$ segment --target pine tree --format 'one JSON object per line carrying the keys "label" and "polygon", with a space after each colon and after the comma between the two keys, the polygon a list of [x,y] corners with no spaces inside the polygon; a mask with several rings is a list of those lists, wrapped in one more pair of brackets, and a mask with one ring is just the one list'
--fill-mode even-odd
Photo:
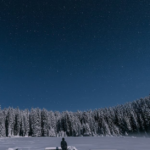
{"label": "pine tree", "polygon": [[47,134],[51,137],[55,137],[56,136],[56,132],[55,132],[54,128],[50,128],[48,132],[50,132]]}
{"label": "pine tree", "polygon": [[139,125],[137,121],[137,117],[134,111],[132,110],[131,109],[130,116],[130,121],[132,129],[132,132],[135,133],[139,133]]}
{"label": "pine tree", "polygon": [[8,113],[6,119],[6,135],[10,137],[10,136],[14,136],[14,131],[15,117],[15,113],[13,108],[8,108]]}
{"label": "pine tree", "polygon": [[60,112],[57,111],[55,112],[54,113],[56,121],[56,132],[58,136],[58,133],[62,130],[61,121],[61,116]]}
{"label": "pine tree", "polygon": [[[56,120],[54,112],[50,111],[48,114],[48,119],[49,129],[49,133],[53,133],[53,136],[56,136],[56,129],[57,131],[56,126]],[[52,134],[49,134],[50,137]]]}
{"label": "pine tree", "polygon": [[87,136],[91,135],[91,131],[88,123],[84,123],[86,124],[83,124],[83,135]]}
{"label": "pine tree", "polygon": [[49,124],[48,115],[48,111],[45,109],[44,108],[41,112],[41,118],[42,132],[42,136],[49,136]]}
{"label": "pine tree", "polygon": [[88,119],[89,117],[88,123],[89,121],[89,125],[91,132],[92,135],[95,135],[97,130],[97,126],[95,125],[97,125],[94,118],[94,115],[91,110],[90,112],[89,110],[88,115],[89,116]]}
{"label": "pine tree", "polygon": [[23,112],[21,110],[21,118],[20,131],[20,136],[25,136],[25,130],[24,121]]}
{"label": "pine tree", "polygon": [[5,117],[3,112],[0,107],[0,137],[5,137],[6,136],[5,123]]}
{"label": "pine tree", "polygon": [[21,111],[21,119],[20,132],[21,137],[22,136],[26,136],[27,137],[29,133],[29,111],[27,110],[23,110],[25,111]]}
{"label": "pine tree", "polygon": [[21,113],[18,107],[15,111],[15,119],[14,130],[14,134],[17,136],[21,135],[20,134],[21,120]]}
{"label": "pine tree", "polygon": [[73,136],[80,136],[81,134],[81,126],[82,128],[80,121],[76,115],[74,115],[73,127],[72,131],[73,129],[72,133],[73,131]]}
{"label": "pine tree", "polygon": [[145,126],[146,132],[149,132],[150,130],[150,108],[146,105],[148,104],[145,104],[142,109],[142,113],[144,117],[145,122]]}
{"label": "pine tree", "polygon": [[25,136],[28,136],[29,134],[29,126],[30,128],[29,124],[30,126],[29,121],[29,111],[26,109],[23,113],[24,124],[25,132]]}
{"label": "pine tree", "polygon": [[30,115],[31,119],[30,117],[31,125],[31,132],[32,136],[37,137],[41,136],[41,113],[40,109],[36,108],[37,109],[31,109],[31,114]]}

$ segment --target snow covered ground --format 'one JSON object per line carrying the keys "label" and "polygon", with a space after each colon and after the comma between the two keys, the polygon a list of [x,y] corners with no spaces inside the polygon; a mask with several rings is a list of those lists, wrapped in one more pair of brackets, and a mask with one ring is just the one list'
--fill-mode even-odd
{"label": "snow covered ground", "polygon": [[[65,138],[68,144],[69,145],[74,146],[79,150],[112,150],[150,150],[150,138],[146,137],[67,137]],[[16,138],[18,137],[14,138],[0,138],[0,150],[8,150],[8,148],[15,148],[19,150],[45,150],[46,147],[56,147],[60,146],[61,138],[51,137],[24,137]]]}

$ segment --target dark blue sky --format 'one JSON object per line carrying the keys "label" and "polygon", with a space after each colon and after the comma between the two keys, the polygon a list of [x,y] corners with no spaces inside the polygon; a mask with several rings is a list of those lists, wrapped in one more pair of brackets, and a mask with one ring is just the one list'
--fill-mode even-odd
{"label": "dark blue sky", "polygon": [[144,97],[150,94],[150,1],[144,0],[136,0],[136,2],[129,0],[41,0],[1,0],[0,3],[0,103],[2,108],[10,106],[23,108],[37,107],[60,111],[69,110],[75,111],[99,108],[113,106],[135,100],[139,98]]}

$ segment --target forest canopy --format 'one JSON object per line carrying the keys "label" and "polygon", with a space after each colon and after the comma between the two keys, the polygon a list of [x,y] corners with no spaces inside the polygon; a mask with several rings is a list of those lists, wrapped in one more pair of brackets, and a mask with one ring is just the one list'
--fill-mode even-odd
{"label": "forest canopy", "polygon": [[33,108],[29,111],[28,109],[22,110],[18,108],[15,109],[10,107],[4,109],[0,109],[0,137],[10,136],[31,136],[38,137],[42,136],[46,137],[49,136],[53,137],[58,136],[82,136],[111,135],[116,136],[123,135],[127,135],[139,133],[148,133],[150,130],[150,96],[148,97],[139,99],[139,100],[114,107],[86,111],[81,111],[73,112],[65,111],[61,113],[57,111],[53,112],[54,111],[49,111],[45,109]]}

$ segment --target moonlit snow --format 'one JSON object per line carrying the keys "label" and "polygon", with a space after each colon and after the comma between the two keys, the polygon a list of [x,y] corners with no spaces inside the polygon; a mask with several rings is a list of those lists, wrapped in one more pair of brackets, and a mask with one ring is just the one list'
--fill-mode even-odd
{"label": "moonlit snow", "polygon": [[[44,149],[46,150],[61,150],[61,147],[48,147],[46,148]],[[67,149],[70,150],[78,150],[76,148],[72,146],[68,146]]]}
{"label": "moonlit snow", "polygon": [[[69,145],[77,148],[77,150],[90,150],[94,149],[105,150],[109,149],[123,150],[149,150],[150,148],[150,143],[149,145],[150,139],[150,138],[146,137],[67,137],[65,138],[68,144]],[[26,137],[23,137],[19,138],[1,138],[0,141],[0,150],[12,150],[16,149],[21,150],[45,150],[46,147],[58,147],[60,146],[61,138],[55,137],[32,137],[24,138]]]}

